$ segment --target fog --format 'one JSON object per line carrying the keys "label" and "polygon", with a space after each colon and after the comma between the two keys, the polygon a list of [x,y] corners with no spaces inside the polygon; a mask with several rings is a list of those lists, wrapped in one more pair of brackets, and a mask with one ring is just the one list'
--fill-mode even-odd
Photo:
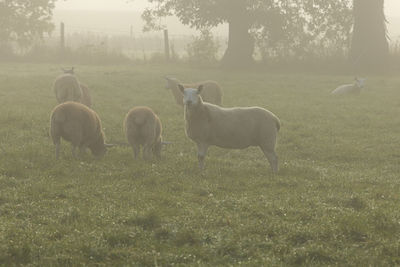
{"label": "fog", "polygon": [[[123,31],[127,31],[131,24],[135,32],[139,33],[143,27],[143,23],[140,17],[141,13],[150,4],[145,0],[134,0],[130,1],[124,0],[115,0],[111,1],[105,0],[69,0],[67,1],[58,1],[56,5],[55,15],[54,19],[57,23],[61,21],[71,24],[72,27],[84,29],[85,28],[99,29],[100,28],[105,29],[111,34]],[[394,40],[400,39],[400,0],[385,0],[385,12],[388,19],[388,32],[391,39]],[[174,32],[184,34],[194,34],[195,31],[183,25],[175,18],[168,18],[168,27]],[[220,35],[227,35],[227,28],[226,26],[220,27],[215,31]]]}

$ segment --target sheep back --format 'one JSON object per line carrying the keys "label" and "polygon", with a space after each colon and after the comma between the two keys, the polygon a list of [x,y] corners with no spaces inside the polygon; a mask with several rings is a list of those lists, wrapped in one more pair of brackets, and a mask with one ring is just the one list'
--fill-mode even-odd
{"label": "sheep back", "polygon": [[51,119],[50,134],[54,144],[60,143],[60,138],[72,143],[73,147],[88,147],[92,152],[96,156],[100,155],[105,152],[105,137],[102,128],[100,119],[96,112],[82,104],[70,101],[57,105],[51,113]]}
{"label": "sheep back", "polygon": [[156,146],[161,145],[162,137],[161,138],[162,131],[162,127],[161,122],[158,116],[148,107],[141,106],[132,108],[127,114],[125,118],[124,123],[125,132],[128,142],[132,145],[136,144],[139,145],[143,145]]}
{"label": "sheep back", "polygon": [[[273,113],[265,109],[258,107],[232,108],[222,108],[212,104],[204,103],[199,108],[204,109],[200,112],[188,112],[186,120],[186,135],[197,143],[205,143],[211,145],[215,145],[224,148],[242,149],[251,146],[259,146],[264,145],[266,141],[276,143],[276,135],[280,128],[280,121]],[[266,140],[271,139],[270,141]]]}
{"label": "sheep back", "polygon": [[79,102],[82,96],[82,90],[80,85],[77,79],[74,75],[68,74],[63,74],[59,76],[55,79],[54,86],[54,90],[58,103],[63,103],[67,101],[75,101]]}

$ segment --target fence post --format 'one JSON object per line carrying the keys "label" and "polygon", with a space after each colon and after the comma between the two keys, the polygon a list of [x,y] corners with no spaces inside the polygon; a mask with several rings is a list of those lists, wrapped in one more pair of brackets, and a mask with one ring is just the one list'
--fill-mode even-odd
{"label": "fence post", "polygon": [[165,54],[165,58],[168,63],[170,60],[170,53],[169,40],[168,31],[166,28],[164,31],[164,42]]}
{"label": "fence post", "polygon": [[60,46],[62,51],[64,51],[65,45],[65,24],[62,22],[61,21],[60,28]]}

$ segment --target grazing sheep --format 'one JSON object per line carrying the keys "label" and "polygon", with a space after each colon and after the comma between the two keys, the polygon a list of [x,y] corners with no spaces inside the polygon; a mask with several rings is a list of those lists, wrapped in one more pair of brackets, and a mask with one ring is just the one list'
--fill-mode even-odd
{"label": "grazing sheep", "polygon": [[198,152],[199,168],[204,169],[204,160],[209,146],[214,145],[222,148],[237,149],[243,149],[252,146],[256,146],[260,147],[269,162],[274,173],[278,172],[278,160],[275,149],[277,134],[280,128],[280,121],[273,113],[265,109],[258,107],[250,107],[222,108],[216,105],[210,104],[202,101],[200,94],[203,89],[202,84],[197,89],[189,88],[179,85],[180,90],[184,96],[186,131],[187,136],[197,144]]}
{"label": "grazing sheep", "polygon": [[63,69],[64,74],[57,77],[53,87],[55,92],[58,103],[63,103],[67,101],[73,101],[81,103],[91,108],[92,103],[89,88],[85,85],[79,82],[74,73],[74,68],[69,70]]}
{"label": "grazing sheep", "polygon": [[74,75],[70,74],[63,74],[59,76],[55,79],[54,86],[53,85],[54,90],[58,103],[63,103],[67,101],[71,101],[80,102],[80,101],[82,97],[82,90],[79,83],[77,79]]}
{"label": "grazing sheep", "polygon": [[162,128],[161,122],[157,115],[148,107],[140,106],[131,109],[127,114],[125,118],[124,123],[125,132],[128,142],[133,150],[135,159],[137,158],[140,152],[140,146],[143,146],[143,158],[146,160],[150,160],[152,156],[152,152],[159,160],[161,158],[162,136],[161,138]]}
{"label": "grazing sheep", "polygon": [[60,145],[61,137],[72,144],[72,152],[74,157],[77,158],[76,149],[78,146],[82,153],[86,148],[90,149],[92,153],[96,158],[100,158],[105,154],[107,145],[105,143],[105,137],[102,129],[101,122],[96,112],[82,104],[75,102],[70,101],[57,105],[51,113],[50,128],[50,134],[56,147],[56,159],[59,159]]}
{"label": "grazing sheep", "polygon": [[[206,102],[221,106],[222,102],[223,93],[221,88],[216,81],[205,81],[192,84],[181,84],[186,88],[197,88],[201,84],[205,86],[201,94],[203,101]],[[182,83],[175,78],[164,77],[167,82],[166,89],[172,91],[174,97],[177,104],[183,106],[183,102],[182,95],[180,91],[178,85]]]}
{"label": "grazing sheep", "polygon": [[353,83],[354,84],[351,84],[341,85],[331,92],[332,95],[345,95],[356,94],[360,94],[362,88],[364,87],[366,79],[362,78],[361,79],[357,78],[356,77]]}

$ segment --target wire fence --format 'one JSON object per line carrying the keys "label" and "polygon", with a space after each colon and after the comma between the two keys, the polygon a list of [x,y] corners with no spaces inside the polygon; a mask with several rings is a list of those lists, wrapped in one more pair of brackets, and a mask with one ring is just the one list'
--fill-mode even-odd
{"label": "wire fence", "polygon": [[[154,54],[160,54],[164,53],[165,49],[164,35],[162,31],[152,32],[138,32],[134,31],[128,26],[126,30],[113,28],[105,28],[87,27],[72,25],[65,25],[64,46],[72,50],[82,50],[86,49],[101,50],[106,52],[121,53],[133,59],[141,58],[147,58]],[[169,47],[173,56],[184,57],[187,53],[187,46],[194,41],[196,34],[178,34],[169,32]],[[44,40],[45,46],[54,47],[60,46],[61,39],[61,30],[60,25],[56,25],[54,32],[51,36],[46,37]],[[214,40],[218,45],[220,55],[226,49],[227,43],[227,37],[221,36],[214,36]]]}

